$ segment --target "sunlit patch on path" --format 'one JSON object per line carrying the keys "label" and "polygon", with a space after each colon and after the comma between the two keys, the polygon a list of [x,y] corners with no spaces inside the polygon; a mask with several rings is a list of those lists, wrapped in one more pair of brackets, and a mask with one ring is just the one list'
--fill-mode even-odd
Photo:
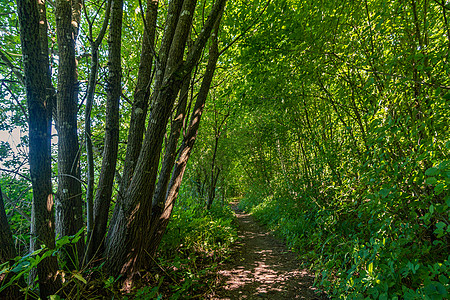
{"label": "sunlit patch on path", "polygon": [[326,299],[319,295],[317,289],[313,287],[314,276],[301,268],[294,252],[287,251],[283,243],[256,223],[251,216],[235,209],[239,228],[240,241],[237,245],[232,259],[221,267],[218,273],[218,287],[207,299]]}

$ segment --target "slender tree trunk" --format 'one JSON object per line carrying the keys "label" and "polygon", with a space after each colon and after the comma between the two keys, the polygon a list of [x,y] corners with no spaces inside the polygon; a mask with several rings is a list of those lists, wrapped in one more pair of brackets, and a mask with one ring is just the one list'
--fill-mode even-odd
{"label": "slender tree trunk", "polygon": [[146,23],[142,42],[139,69],[136,87],[134,93],[134,100],[131,115],[126,154],[124,165],[124,171],[120,185],[118,201],[122,203],[122,197],[125,193],[131,180],[141,148],[145,129],[145,122],[149,104],[150,92],[150,88],[152,76],[153,53],[156,28],[156,24],[158,8],[158,0],[147,0]]}
{"label": "slender tree trunk", "polygon": [[[0,264],[13,260],[16,256],[16,251],[14,247],[13,238],[10,229],[5,210],[2,191],[0,186]],[[0,293],[0,299],[20,299],[25,298],[21,294],[19,290],[18,281],[15,284],[8,287]],[[8,282],[11,277],[6,274],[0,274],[0,286],[2,286]]]}
{"label": "slender tree trunk", "polygon": [[176,114],[171,126],[171,130],[168,143],[165,148],[165,154],[159,174],[157,185],[152,202],[152,216],[159,216],[162,211],[168,186],[175,161],[177,153],[177,146],[185,118],[188,95],[191,81],[191,77],[189,75],[184,81],[180,93],[179,101]]}
{"label": "slender tree trunk", "polygon": [[193,47],[192,52],[187,56],[186,63],[182,60],[187,37],[192,23],[193,11],[196,2],[189,0],[184,2],[169,53],[163,82],[154,101],[146,134],[135,171],[125,197],[125,202],[119,209],[117,219],[110,229],[110,233],[107,242],[106,256],[107,260],[105,265],[107,272],[111,274],[124,273],[129,277],[150,263],[147,252],[152,242],[148,239],[148,235],[153,224],[149,224],[152,212],[151,207],[162,144],[168,119],[184,78],[188,76],[198,62],[204,47],[210,35],[214,25],[225,4],[226,0],[220,0],[215,3],[208,18]]}
{"label": "slender tree trunk", "polygon": [[184,0],[174,0],[169,2],[169,6],[167,15],[166,20],[164,34],[161,43],[160,49],[158,54],[158,58],[156,66],[156,76],[154,86],[154,90],[152,98],[152,104],[157,98],[163,81],[165,77],[165,72],[171,46],[174,39],[175,32],[177,28],[180,15]]}
{"label": "slender tree trunk", "polygon": [[154,256],[165,232],[171,216],[187,164],[189,158],[196,139],[202,115],[213,77],[219,55],[218,46],[218,31],[222,12],[220,12],[215,24],[211,44],[209,51],[209,57],[208,62],[200,89],[193,110],[187,130],[180,149],[179,155],[174,168],[166,195],[163,211],[159,215],[158,221],[151,224],[151,231],[150,239],[151,243],[147,252],[148,255]]}
{"label": "slender tree trunk", "polygon": [[214,201],[216,193],[216,189],[217,183],[221,170],[220,168],[216,167],[214,167],[211,176],[210,189],[209,191],[207,205],[207,210],[210,210]]}
{"label": "slender tree trunk", "polygon": [[[47,71],[42,63],[41,48],[39,36],[39,16],[37,1],[17,0],[18,11],[26,88],[29,123],[29,155],[30,173],[33,190],[31,238],[32,251],[39,248],[43,244],[51,249],[55,249],[55,240],[52,185],[51,180],[51,151],[50,147],[51,135],[51,128],[49,120],[51,119],[51,103],[46,95],[46,81]],[[39,278],[40,296],[44,299],[60,290],[61,282],[57,276],[58,264],[56,256],[50,256],[43,260],[37,267],[37,273]]]}
{"label": "slender tree trunk", "polygon": [[222,129],[225,123],[225,122],[229,115],[229,113],[226,114],[220,124],[218,124],[217,115],[217,111],[215,111],[215,124],[214,128],[215,138],[214,146],[213,155],[211,163],[211,174],[210,187],[208,195],[207,204],[207,209],[210,209],[215,198],[216,188],[217,183],[221,170],[221,169],[217,167],[215,163],[218,147],[220,137],[222,133]]}
{"label": "slender tree trunk", "polygon": [[89,75],[89,80],[86,100],[85,119],[85,134],[87,163],[87,180],[86,203],[86,215],[87,223],[86,221],[87,232],[86,234],[88,238],[85,256],[83,260],[83,265],[89,262],[90,258],[92,257],[92,253],[89,253],[90,249],[90,241],[92,237],[92,232],[94,225],[94,214],[93,210],[94,196],[94,182],[95,178],[94,173],[94,164],[93,149],[91,127],[91,113],[93,105],[94,96],[97,80],[99,57],[99,47],[104,37],[109,21],[112,0],[108,0],[101,30],[96,39],[94,41],[92,30],[93,21],[87,20],[89,24],[89,38],[91,42],[91,63]]}
{"label": "slender tree trunk", "polygon": [[[125,196],[125,201],[129,202],[119,206],[123,209],[124,215],[119,214],[112,230],[109,241],[111,243],[107,250],[107,271],[112,274],[120,272],[131,275],[140,269],[144,262],[147,241],[145,231],[142,227],[147,228],[150,220],[151,207],[161,150],[167,122],[175,99],[181,86],[181,82],[188,73],[183,68],[182,60],[188,33],[190,28],[195,7],[195,0],[188,0],[183,3],[182,11],[188,12],[179,18],[168,57],[166,69],[166,74],[169,74],[163,82],[156,98],[153,104],[148,126],[142,148],[132,180]],[[111,246],[120,244],[126,247],[119,248]]]}
{"label": "slender tree trunk", "polygon": [[219,136],[218,132],[216,132],[214,147],[212,160],[211,165],[211,172],[210,187],[208,195],[207,204],[208,211],[211,207],[215,197],[215,192],[216,184],[218,177],[220,173],[220,169],[217,170],[217,173],[215,163],[217,151],[218,146]]}
{"label": "slender tree trunk", "polygon": [[[51,75],[51,71],[49,61],[48,35],[48,25],[46,13],[46,0],[38,0],[38,7],[40,18],[39,26],[39,30],[41,50],[41,63],[43,64],[43,68],[47,71],[46,81],[47,91],[47,97],[49,97],[52,104],[52,115],[56,115],[56,91],[52,83]],[[49,121],[51,122],[51,118]]]}
{"label": "slender tree trunk", "polygon": [[[75,50],[75,44],[76,36],[73,24],[78,23],[71,18],[73,13],[71,1],[63,0],[56,0],[56,22],[59,56],[57,106],[58,156],[58,188],[55,207],[56,211],[56,234],[60,237],[74,235],[83,227],[82,202],[82,195],[80,178],[79,161],[80,156],[77,129],[77,103],[78,85],[76,69]],[[69,245],[61,251],[61,257],[63,261],[68,269],[74,269],[79,266],[80,256],[84,250],[83,238],[75,245]]]}
{"label": "slender tree trunk", "polygon": [[119,136],[119,104],[122,91],[121,82],[122,75],[121,62],[121,39],[123,8],[123,0],[112,0],[111,9],[111,17],[109,38],[108,43],[109,47],[108,64],[109,69],[107,91],[107,104],[106,108],[107,114],[105,128],[105,138],[102,165],[101,171],[94,203],[94,224],[90,240],[88,252],[88,258],[90,259],[97,254],[102,254],[104,250],[104,243],[105,239],[114,178],[116,170]]}

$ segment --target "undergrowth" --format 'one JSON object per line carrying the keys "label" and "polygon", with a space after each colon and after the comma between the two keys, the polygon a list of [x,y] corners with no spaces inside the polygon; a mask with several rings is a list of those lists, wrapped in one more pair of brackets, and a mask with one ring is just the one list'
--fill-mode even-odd
{"label": "undergrowth", "polygon": [[402,181],[392,173],[382,177],[382,170],[375,168],[364,173],[359,178],[353,177],[343,181],[340,185],[330,180],[312,184],[299,182],[294,186],[283,181],[277,182],[275,191],[265,192],[262,188],[250,193],[240,203],[241,208],[251,212],[260,221],[284,237],[287,242],[316,273],[316,285],[327,291],[332,298],[349,299],[448,299],[450,291],[450,224],[450,198],[448,185],[450,181],[450,164],[448,160],[434,161],[434,165],[424,169],[420,168],[420,161],[404,160],[380,168],[402,168],[404,176]]}
{"label": "undergrowth", "polygon": [[229,258],[231,245],[237,238],[237,230],[234,220],[234,215],[229,205],[214,204],[209,211],[205,209],[204,202],[196,198],[181,199],[175,209],[165,235],[161,244],[158,260],[160,266],[166,275],[170,275],[170,283],[163,292],[168,293],[170,299],[202,298],[203,294],[210,292],[215,282],[215,272],[219,263]]}
{"label": "undergrowth", "polygon": [[[205,209],[204,201],[197,198],[180,197],[179,203],[175,208],[166,233],[161,243],[157,257],[154,261],[152,270],[144,270],[133,291],[125,293],[121,288],[121,277],[108,277],[104,275],[100,266],[93,268],[84,268],[73,271],[60,270],[65,279],[60,297],[55,295],[53,299],[102,299],[106,298],[117,299],[179,299],[202,298],[204,294],[209,293],[215,282],[215,272],[219,263],[227,259],[230,253],[230,246],[237,237],[237,231],[234,222],[234,215],[229,205],[216,203],[209,211]],[[56,249],[50,250],[45,247],[25,256],[18,256],[14,261],[1,265],[0,276],[8,275],[8,281],[2,281],[0,285],[0,292],[11,285],[20,285],[23,293],[29,299],[38,299],[36,285],[23,286],[32,270],[43,259],[51,255],[57,255],[63,247],[69,247],[79,239],[82,231],[76,235],[58,240]]]}

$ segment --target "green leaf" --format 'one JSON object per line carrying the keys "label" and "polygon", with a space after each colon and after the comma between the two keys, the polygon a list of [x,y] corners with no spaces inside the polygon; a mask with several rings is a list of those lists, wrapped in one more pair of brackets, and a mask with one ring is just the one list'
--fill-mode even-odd
{"label": "green leaf", "polygon": [[425,171],[425,175],[430,176],[434,176],[438,174],[439,173],[439,169],[435,167],[432,167],[430,168]]}
{"label": "green leaf", "polygon": [[432,299],[443,299],[448,296],[448,293],[446,289],[440,282],[432,281],[425,286],[425,291],[427,296],[428,296]]}
{"label": "green leaf", "polygon": [[436,194],[437,195],[441,194],[444,190],[445,189],[445,185],[443,183],[439,183],[439,184],[435,186],[434,191]]}
{"label": "green leaf", "polygon": [[389,189],[384,188],[380,190],[380,195],[383,197],[381,198],[386,198],[389,194],[390,193],[390,189]]}
{"label": "green leaf", "polygon": [[437,179],[434,177],[430,177],[426,179],[425,182],[427,184],[431,185],[435,185],[437,183]]}
{"label": "green leaf", "polygon": [[439,274],[438,280],[439,278],[439,282],[445,285],[449,283],[450,279],[449,281],[449,278],[441,274],[440,276]]}
{"label": "green leaf", "polygon": [[56,248],[58,249],[67,244],[70,242],[69,236],[65,236],[61,238],[56,241]]}
{"label": "green leaf", "polygon": [[85,284],[87,284],[87,281],[83,278],[81,274],[77,273],[75,273],[73,274],[74,278],[75,278],[84,283]]}
{"label": "green leaf", "polygon": [[14,267],[11,271],[11,272],[16,273],[18,273],[24,269],[26,269],[29,265],[30,267],[30,262],[28,260],[24,260],[24,261],[19,262],[16,267]]}
{"label": "green leaf", "polygon": [[438,235],[438,238],[442,237],[444,234],[444,230],[447,225],[446,224],[442,222],[438,222],[436,225],[436,229],[437,228],[434,232],[435,233]]}

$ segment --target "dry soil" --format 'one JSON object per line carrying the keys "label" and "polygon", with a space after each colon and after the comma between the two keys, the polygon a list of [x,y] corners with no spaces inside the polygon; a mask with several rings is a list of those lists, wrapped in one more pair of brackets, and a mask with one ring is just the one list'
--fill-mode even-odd
{"label": "dry soil", "polygon": [[288,250],[283,242],[257,223],[252,216],[237,209],[237,205],[233,202],[234,209],[239,227],[239,241],[236,243],[232,258],[221,266],[218,275],[218,287],[206,299],[276,299],[328,299],[317,288],[313,287],[314,276],[306,270],[301,268],[296,254]]}

